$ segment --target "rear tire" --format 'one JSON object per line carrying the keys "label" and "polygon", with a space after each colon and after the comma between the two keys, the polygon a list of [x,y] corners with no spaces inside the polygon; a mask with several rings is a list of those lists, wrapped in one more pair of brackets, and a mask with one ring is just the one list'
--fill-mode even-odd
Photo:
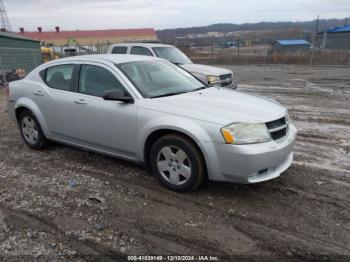
{"label": "rear tire", "polygon": [[178,135],[166,135],[157,140],[152,147],[150,154],[150,161],[152,172],[157,178],[161,184],[162,184],[167,188],[173,191],[180,192],[188,192],[196,190],[203,182],[205,175],[205,163],[201,153],[196,145],[188,138]]}
{"label": "rear tire", "polygon": [[44,148],[48,145],[48,141],[43,133],[40,125],[38,121],[32,112],[28,110],[25,110],[20,114],[19,119],[19,126],[21,134],[22,137],[24,141],[31,149],[40,150]]}

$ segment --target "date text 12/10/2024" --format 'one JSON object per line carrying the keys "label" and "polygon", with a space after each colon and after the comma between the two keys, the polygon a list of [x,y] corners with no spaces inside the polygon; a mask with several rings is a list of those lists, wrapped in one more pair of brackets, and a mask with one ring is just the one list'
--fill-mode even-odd
{"label": "date text 12/10/2024", "polygon": [[220,261],[219,257],[215,256],[205,256],[207,255],[199,256],[173,256],[175,255],[165,256],[160,255],[158,256],[129,256],[127,257],[128,261]]}

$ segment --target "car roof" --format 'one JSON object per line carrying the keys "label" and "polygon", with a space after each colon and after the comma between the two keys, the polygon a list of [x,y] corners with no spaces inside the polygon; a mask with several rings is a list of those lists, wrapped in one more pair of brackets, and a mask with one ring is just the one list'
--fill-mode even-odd
{"label": "car roof", "polygon": [[160,60],[164,60],[159,58],[148,56],[135,55],[115,54],[103,54],[101,55],[88,55],[76,56],[64,58],[53,60],[51,62],[44,64],[46,65],[53,64],[59,62],[77,62],[81,61],[98,62],[107,62],[105,61],[111,62],[115,64],[120,64],[130,62],[139,62],[143,61]]}
{"label": "car roof", "polygon": [[150,47],[148,48],[157,47],[173,47],[175,46],[165,44],[153,43],[141,43],[143,42],[139,43],[135,42],[136,43],[132,42],[134,43],[126,43],[112,44],[111,47],[122,46],[133,46]]}

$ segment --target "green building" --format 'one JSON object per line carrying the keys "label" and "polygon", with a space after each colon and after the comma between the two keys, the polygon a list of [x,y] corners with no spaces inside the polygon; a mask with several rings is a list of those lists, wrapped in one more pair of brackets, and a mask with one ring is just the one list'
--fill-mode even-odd
{"label": "green building", "polygon": [[24,69],[28,73],[37,66],[42,64],[43,60],[42,56],[41,51],[40,41],[34,40],[30,38],[13,33],[7,32],[0,32],[0,71],[2,72],[11,70]]}

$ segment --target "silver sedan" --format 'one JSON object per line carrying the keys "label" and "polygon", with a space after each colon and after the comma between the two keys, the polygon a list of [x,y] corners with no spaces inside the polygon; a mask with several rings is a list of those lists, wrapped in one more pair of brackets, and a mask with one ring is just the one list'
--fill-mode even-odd
{"label": "silver sedan", "polygon": [[225,88],[209,87],[189,73],[165,60],[143,56],[115,55],[99,55],[97,56],[83,56],[58,60],[42,65],[34,70],[22,80],[13,82],[9,86],[8,109],[11,116],[18,124],[24,141],[30,148],[39,150],[44,148],[50,140],[147,165],[158,180],[169,189],[180,192],[195,190],[205,180],[245,183],[256,183],[276,178],[291,165],[293,158],[293,147],[297,132],[296,128],[289,119],[287,110],[277,102]]}

